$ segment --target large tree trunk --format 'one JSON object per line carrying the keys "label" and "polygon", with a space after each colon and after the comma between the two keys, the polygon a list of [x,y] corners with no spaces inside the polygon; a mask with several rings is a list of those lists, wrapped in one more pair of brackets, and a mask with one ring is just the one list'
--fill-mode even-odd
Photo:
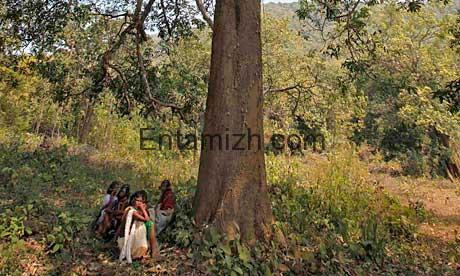
{"label": "large tree trunk", "polygon": [[[263,146],[263,104],[260,23],[260,0],[218,0],[216,4],[212,50],[210,80],[205,117],[197,190],[194,207],[195,219],[198,224],[212,224],[232,238],[239,230],[242,238],[248,242],[268,238],[271,233],[272,214],[266,185],[265,164]],[[219,150],[218,139],[211,140],[208,135],[220,135],[223,147]],[[233,148],[240,138],[237,134],[245,134],[243,141],[238,145],[239,149]],[[249,142],[248,131],[252,137]]]}

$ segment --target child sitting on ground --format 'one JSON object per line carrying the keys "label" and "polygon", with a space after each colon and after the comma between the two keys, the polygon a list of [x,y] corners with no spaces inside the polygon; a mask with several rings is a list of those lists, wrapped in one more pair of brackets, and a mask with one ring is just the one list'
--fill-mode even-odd
{"label": "child sitting on ground", "polygon": [[130,206],[126,209],[116,236],[119,237],[117,241],[120,252],[119,260],[122,261],[125,259],[131,264],[132,260],[145,257],[150,248],[151,257],[160,258],[157,242],[155,235],[155,228],[153,224],[153,220],[150,216],[150,213],[147,209],[147,195],[145,191],[139,191],[134,193],[130,200]]}
{"label": "child sitting on ground", "polygon": [[158,203],[155,208],[155,226],[157,235],[159,235],[168,225],[171,221],[174,214],[175,206],[175,196],[172,190],[172,186],[170,180],[163,180],[159,188],[161,191],[161,195]]}
{"label": "child sitting on ground", "polygon": [[93,230],[97,230],[95,229],[103,222],[104,218],[105,214],[106,216],[105,209],[107,208],[115,201],[117,197],[116,196],[118,189],[119,184],[117,181],[113,181],[109,186],[107,189],[106,193],[103,198],[101,207],[95,220],[93,223]]}
{"label": "child sitting on ground", "polygon": [[[111,238],[116,230],[120,224],[124,211],[128,205],[128,199],[130,194],[129,189],[129,185],[124,183],[116,195],[115,200],[112,201],[109,206],[104,209],[104,215],[102,221],[99,226],[97,233],[98,235],[107,239]],[[112,235],[108,234],[112,233]]]}

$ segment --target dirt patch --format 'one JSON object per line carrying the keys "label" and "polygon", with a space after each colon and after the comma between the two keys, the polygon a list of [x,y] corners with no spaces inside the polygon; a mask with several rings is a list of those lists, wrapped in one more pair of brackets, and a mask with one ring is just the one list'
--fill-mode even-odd
{"label": "dirt patch", "polygon": [[433,220],[419,225],[419,229],[422,234],[433,236],[448,242],[453,242],[460,241],[460,194],[458,193],[460,183],[455,183],[448,180],[438,180],[416,179],[401,177],[394,177],[387,175],[375,175],[376,184],[383,187],[387,191],[401,199],[404,204],[421,205],[429,212],[433,214]]}

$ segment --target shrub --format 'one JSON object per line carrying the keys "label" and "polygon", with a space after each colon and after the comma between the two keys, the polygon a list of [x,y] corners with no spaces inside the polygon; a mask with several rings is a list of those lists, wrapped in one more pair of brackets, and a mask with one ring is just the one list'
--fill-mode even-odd
{"label": "shrub", "polygon": [[294,181],[288,178],[284,182],[272,183],[270,188],[272,197],[274,214],[293,248],[299,247],[298,251],[311,252],[316,259],[320,261],[318,266],[312,266],[308,264],[311,260],[311,254],[306,254],[305,260],[301,257],[309,273],[316,272],[326,269],[333,273],[341,270],[346,265],[346,258],[363,260],[367,260],[379,264],[384,261],[386,245],[397,240],[411,238],[415,230],[414,221],[415,213],[372,185],[368,179],[367,167],[362,164],[352,151],[340,152],[320,162],[316,161],[314,165],[309,168],[310,173],[305,179]]}

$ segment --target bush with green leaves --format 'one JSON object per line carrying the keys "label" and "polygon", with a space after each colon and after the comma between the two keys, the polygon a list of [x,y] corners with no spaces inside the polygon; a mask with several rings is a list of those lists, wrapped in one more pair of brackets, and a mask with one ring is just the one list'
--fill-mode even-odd
{"label": "bush with green leaves", "polygon": [[377,265],[384,261],[388,244],[398,240],[410,241],[414,238],[416,213],[414,209],[402,206],[399,202],[367,181],[367,170],[359,162],[353,154],[337,153],[324,161],[317,163],[316,167],[310,169],[311,178],[295,181],[289,180],[272,184],[270,188],[272,198],[274,215],[292,248],[297,248],[293,254],[300,256],[298,261],[304,264],[303,273],[318,273],[326,270],[330,273],[344,272],[347,263],[350,259],[368,261]]}
{"label": "bush with green leaves", "polygon": [[213,227],[209,227],[200,233],[199,237],[192,246],[192,260],[199,263],[206,268],[206,272],[215,275],[271,275],[271,272],[277,267],[278,257],[275,250],[269,253],[266,245],[258,244],[251,247],[241,241],[239,234],[236,234],[235,238],[231,240],[221,234]]}
{"label": "bush with green leaves", "polygon": [[74,245],[74,241],[82,232],[87,226],[91,218],[80,214],[80,216],[72,215],[67,212],[61,212],[57,217],[57,222],[53,225],[49,234],[47,234],[45,240],[46,240],[47,248],[50,253],[55,253],[59,251],[64,248],[72,249]]}
{"label": "bush with green leaves", "polygon": [[182,248],[189,247],[194,239],[194,234],[196,231],[192,217],[192,205],[196,182],[192,179],[184,183],[179,183],[174,188],[176,203],[176,209],[172,221],[165,230],[160,234],[159,238],[160,242],[165,242],[176,245]]}
{"label": "bush with green leaves", "polygon": [[25,206],[16,206],[11,209],[7,209],[0,214],[0,239],[8,242],[15,243],[22,239],[26,235],[32,234],[31,228],[26,226],[25,222],[28,218],[28,216],[31,212],[33,208],[33,205],[29,204]]}

